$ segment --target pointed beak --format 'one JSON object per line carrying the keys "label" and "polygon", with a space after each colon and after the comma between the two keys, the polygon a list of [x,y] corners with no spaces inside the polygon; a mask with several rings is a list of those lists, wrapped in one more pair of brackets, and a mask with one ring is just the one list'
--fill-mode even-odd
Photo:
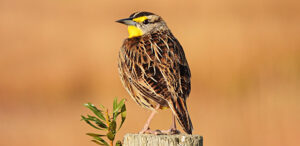
{"label": "pointed beak", "polygon": [[121,19],[116,21],[116,22],[121,23],[127,25],[136,25],[136,22],[131,19],[133,18],[124,18],[126,19]]}

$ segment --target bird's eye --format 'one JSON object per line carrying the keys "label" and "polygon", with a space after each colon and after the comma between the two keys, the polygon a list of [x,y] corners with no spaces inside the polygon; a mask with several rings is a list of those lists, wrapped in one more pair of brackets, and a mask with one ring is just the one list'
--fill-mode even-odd
{"label": "bird's eye", "polygon": [[147,19],[143,21],[143,24],[148,24],[149,22],[149,20]]}

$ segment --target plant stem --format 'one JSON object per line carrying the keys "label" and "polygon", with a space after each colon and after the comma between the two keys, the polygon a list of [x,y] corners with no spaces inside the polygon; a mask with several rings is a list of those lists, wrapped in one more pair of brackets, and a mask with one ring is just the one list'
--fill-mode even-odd
{"label": "plant stem", "polygon": [[110,146],[113,146],[113,141],[110,141]]}

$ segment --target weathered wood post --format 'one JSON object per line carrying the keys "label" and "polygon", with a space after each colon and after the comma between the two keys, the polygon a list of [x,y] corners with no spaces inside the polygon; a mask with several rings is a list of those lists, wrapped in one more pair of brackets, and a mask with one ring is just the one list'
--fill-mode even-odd
{"label": "weathered wood post", "polygon": [[124,137],[124,146],[203,146],[203,137],[198,135],[188,135],[184,134],[174,135],[162,135],[144,134],[126,134]]}

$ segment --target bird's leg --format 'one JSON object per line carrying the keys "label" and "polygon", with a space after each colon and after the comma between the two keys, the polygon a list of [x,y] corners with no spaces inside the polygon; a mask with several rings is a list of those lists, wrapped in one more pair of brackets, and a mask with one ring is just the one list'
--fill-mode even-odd
{"label": "bird's leg", "polygon": [[178,129],[177,131],[176,124],[176,118],[174,114],[172,112],[172,124],[170,129],[168,130],[161,131],[164,133],[167,134],[180,134],[181,133]]}
{"label": "bird's leg", "polygon": [[177,130],[176,125],[176,119],[174,114],[172,114],[172,122],[171,129]]}
{"label": "bird's leg", "polygon": [[143,129],[139,132],[140,134],[149,133],[153,133],[155,132],[151,131],[149,126],[152,119],[157,112],[156,110],[158,110],[160,106],[159,103],[154,110],[152,112],[146,122]]}
{"label": "bird's leg", "polygon": [[172,114],[173,116],[172,120],[173,118],[172,125],[170,131],[171,134],[180,134],[180,132],[181,131],[177,130],[176,123],[176,118],[174,114]]}

